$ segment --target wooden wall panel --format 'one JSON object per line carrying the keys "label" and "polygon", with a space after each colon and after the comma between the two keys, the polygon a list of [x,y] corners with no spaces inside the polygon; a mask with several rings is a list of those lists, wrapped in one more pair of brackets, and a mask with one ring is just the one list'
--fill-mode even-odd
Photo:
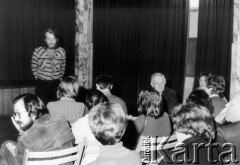
{"label": "wooden wall panel", "polygon": [[28,93],[33,93],[35,92],[35,88],[34,87],[30,87],[28,88],[20,88],[4,89],[0,89],[0,116],[5,116],[12,115],[12,100],[16,97],[21,94]]}

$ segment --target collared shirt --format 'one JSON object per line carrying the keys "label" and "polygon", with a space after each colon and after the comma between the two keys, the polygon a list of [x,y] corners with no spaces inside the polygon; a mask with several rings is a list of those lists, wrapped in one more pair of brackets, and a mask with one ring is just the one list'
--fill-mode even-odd
{"label": "collared shirt", "polygon": [[66,54],[64,49],[60,47],[56,49],[52,60],[49,59],[47,48],[41,47],[39,47],[34,50],[31,62],[31,69],[35,78],[35,79],[48,80],[54,80],[59,79],[63,77],[65,71],[66,59]]}

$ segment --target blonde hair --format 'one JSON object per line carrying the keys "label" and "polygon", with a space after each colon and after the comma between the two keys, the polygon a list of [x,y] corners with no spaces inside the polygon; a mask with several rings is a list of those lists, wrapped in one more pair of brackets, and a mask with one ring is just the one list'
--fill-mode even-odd
{"label": "blonde hair", "polygon": [[123,110],[119,104],[102,103],[93,107],[90,112],[88,117],[89,121],[89,125],[94,135],[98,141],[104,145],[113,145],[119,141],[123,135],[125,131],[126,127],[126,122],[127,122],[125,114]]}
{"label": "blonde hair", "polygon": [[72,76],[68,76],[68,77],[63,78],[61,82],[58,87],[57,94],[57,98],[59,99],[63,97],[74,98],[76,98],[78,95],[79,84],[78,83],[77,78]]}

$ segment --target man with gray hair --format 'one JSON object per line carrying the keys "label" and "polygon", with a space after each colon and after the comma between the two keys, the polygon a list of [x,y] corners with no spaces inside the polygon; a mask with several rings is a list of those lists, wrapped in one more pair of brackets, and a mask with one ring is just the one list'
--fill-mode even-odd
{"label": "man with gray hair", "polygon": [[164,109],[164,111],[171,115],[173,109],[177,104],[178,106],[178,101],[176,92],[172,89],[167,87],[165,87],[166,83],[166,79],[164,75],[160,73],[153,73],[151,77],[151,81],[150,83],[151,87],[159,93],[162,97],[162,101],[160,107]]}

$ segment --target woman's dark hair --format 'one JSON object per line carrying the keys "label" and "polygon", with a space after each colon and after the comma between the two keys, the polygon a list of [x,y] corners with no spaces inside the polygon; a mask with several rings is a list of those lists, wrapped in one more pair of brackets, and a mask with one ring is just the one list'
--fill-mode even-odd
{"label": "woman's dark hair", "polygon": [[39,97],[36,95],[28,93],[24,94],[23,94],[16,97],[12,102],[13,105],[21,99],[23,99],[24,104],[25,108],[28,113],[29,116],[34,115],[36,116],[36,120],[37,119],[41,116],[45,114],[48,114],[49,113],[47,109]]}
{"label": "woman's dark hair", "polygon": [[87,93],[85,101],[86,105],[87,106],[89,110],[94,106],[100,103],[108,103],[108,99],[103,93],[96,89],[93,89],[91,90]]}
{"label": "woman's dark hair", "polygon": [[200,89],[195,89],[197,90],[192,91],[186,100],[186,103],[192,103],[206,107],[209,111],[211,115],[213,112],[213,108],[210,97],[209,96],[204,90]]}

